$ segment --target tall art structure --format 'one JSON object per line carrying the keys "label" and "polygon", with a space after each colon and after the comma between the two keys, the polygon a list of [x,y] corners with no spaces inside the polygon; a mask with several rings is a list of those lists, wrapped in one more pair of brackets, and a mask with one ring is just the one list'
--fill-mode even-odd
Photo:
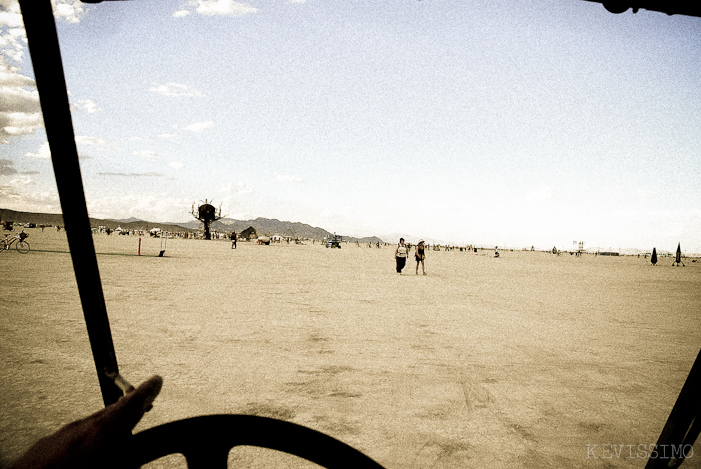
{"label": "tall art structure", "polygon": [[679,242],[676,253],[675,260],[672,265],[675,266],[673,265],[679,266],[680,264],[683,266],[685,266],[681,260],[682,256],[680,245],[680,243]]}
{"label": "tall art structure", "polygon": [[212,222],[222,218],[221,211],[221,205],[218,211],[206,198],[203,203],[197,207],[197,212],[195,209],[195,203],[193,203],[192,210],[192,215],[204,224],[204,229],[205,239],[210,240],[211,238],[211,233],[210,226]]}

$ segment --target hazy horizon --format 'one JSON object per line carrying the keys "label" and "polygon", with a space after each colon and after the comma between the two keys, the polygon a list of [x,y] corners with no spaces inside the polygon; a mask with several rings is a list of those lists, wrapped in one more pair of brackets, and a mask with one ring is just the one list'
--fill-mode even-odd
{"label": "hazy horizon", "polygon": [[[675,250],[679,241],[684,252],[701,252],[701,158],[701,19],[646,11],[613,15],[598,4],[581,0],[505,3],[480,0],[463,5],[427,0],[331,4],[314,0],[184,0],[111,2],[89,5],[73,0],[53,0],[89,211],[94,218],[137,218],[159,223],[186,218],[193,203],[211,200],[232,218],[293,220],[351,236],[383,236],[400,233],[463,244],[570,249],[581,240],[589,247]],[[0,1],[0,204],[12,210],[61,212],[17,1]]]}
{"label": "hazy horizon", "polygon": [[[498,245],[491,243],[457,243],[450,240],[417,235],[412,233],[362,233],[358,234],[338,233],[343,238],[369,238],[376,237],[390,244],[396,243],[401,236],[411,243],[416,243],[420,239],[425,239],[428,244],[436,244],[454,246],[462,246],[471,245],[479,248],[490,249]],[[676,247],[667,247],[614,246],[610,245],[592,246],[585,246],[584,250],[599,250],[603,252],[617,252],[650,253],[653,247],[657,249],[658,254],[672,254],[676,251]],[[160,221],[146,220],[135,217],[127,218],[103,218],[117,222],[134,222],[141,221],[149,224],[148,228],[158,227],[159,224],[167,224],[180,226],[191,223],[202,223],[195,219],[178,221]],[[304,224],[313,228],[326,230],[330,233],[334,232],[322,226],[315,226],[303,221],[277,219],[263,216],[244,220],[227,217],[220,219],[224,222],[247,222],[254,221],[259,218],[266,220],[277,221],[281,223]],[[499,245],[498,249],[528,250],[531,246],[538,251],[550,251],[552,246],[532,245]],[[689,257],[701,257],[701,252],[690,251],[682,245],[682,254]],[[574,243],[570,246],[557,247],[563,251],[572,252],[577,250],[578,245]],[[8,208],[0,208],[0,213]],[[59,212],[51,215],[63,215]]]}

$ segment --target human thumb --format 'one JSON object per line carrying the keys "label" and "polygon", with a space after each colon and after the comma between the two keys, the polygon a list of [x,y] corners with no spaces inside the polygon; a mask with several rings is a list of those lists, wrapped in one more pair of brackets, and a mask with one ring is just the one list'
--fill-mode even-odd
{"label": "human thumb", "polygon": [[136,388],[128,393],[112,406],[113,408],[108,411],[115,420],[115,424],[120,427],[130,430],[134,428],[146,411],[150,410],[153,402],[158,395],[162,387],[163,380],[160,376],[155,375],[144,382]]}

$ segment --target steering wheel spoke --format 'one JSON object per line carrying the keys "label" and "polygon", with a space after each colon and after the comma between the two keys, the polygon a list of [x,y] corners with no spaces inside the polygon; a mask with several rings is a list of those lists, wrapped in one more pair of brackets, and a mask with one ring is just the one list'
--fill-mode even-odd
{"label": "steering wheel spoke", "polygon": [[226,469],[228,466],[228,457],[231,448],[225,448],[220,447],[213,449],[202,448],[199,450],[184,454],[187,464],[188,469]]}
{"label": "steering wheel spoke", "polygon": [[190,469],[200,469],[207,468],[216,469],[227,467],[228,455],[231,448],[242,445],[262,447],[287,453],[306,459],[329,469],[355,468],[382,469],[380,465],[366,455],[342,442],[322,433],[294,423],[269,418],[250,415],[219,414],[196,417],[172,422],[140,432],[132,437],[131,445],[132,463],[137,467],[169,454],[180,453],[184,455]]}

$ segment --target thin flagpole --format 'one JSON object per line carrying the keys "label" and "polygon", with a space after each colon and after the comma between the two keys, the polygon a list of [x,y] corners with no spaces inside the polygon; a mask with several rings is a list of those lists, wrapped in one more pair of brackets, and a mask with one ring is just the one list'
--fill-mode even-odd
{"label": "thin flagpole", "polygon": [[123,394],[106,375],[119,372],[97,263],[83,187],[57,33],[50,0],[19,0],[24,22],[40,100],[64,222],[83,311],[104,403],[108,405],[117,401]]}

